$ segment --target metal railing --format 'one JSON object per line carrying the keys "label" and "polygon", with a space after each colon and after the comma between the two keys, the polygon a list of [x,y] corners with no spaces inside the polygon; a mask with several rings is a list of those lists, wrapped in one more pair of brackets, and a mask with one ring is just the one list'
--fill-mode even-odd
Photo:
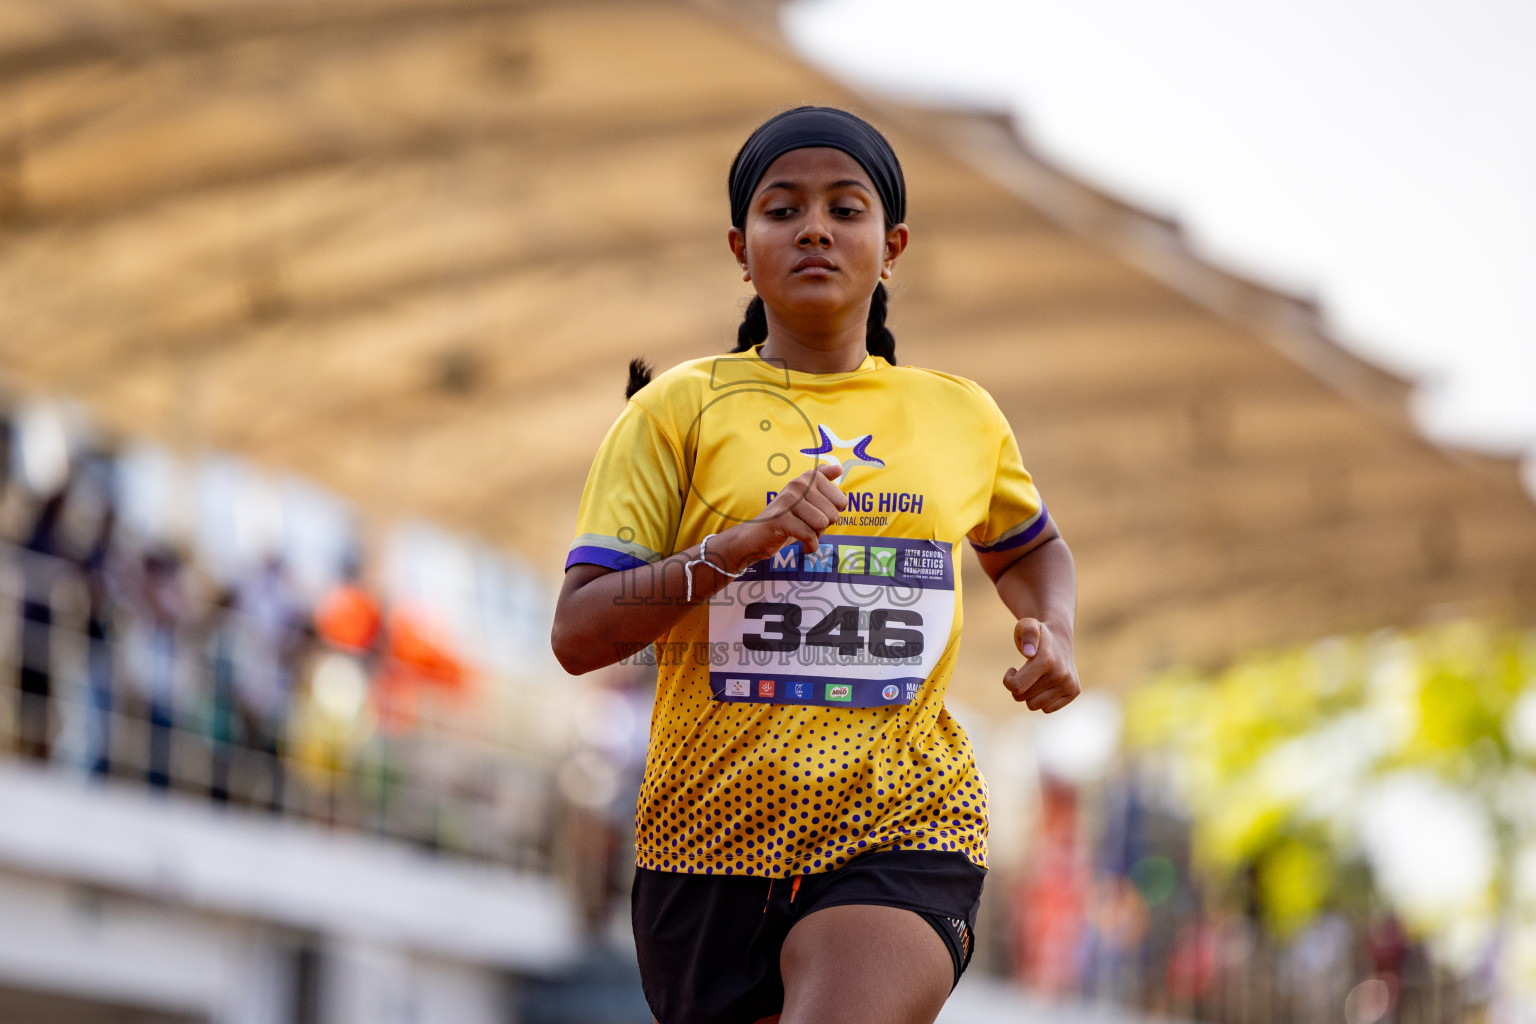
{"label": "metal railing", "polygon": [[[0,754],[32,760],[83,778],[190,794],[224,805],[306,820],[532,871],[550,871],[559,807],[549,758],[476,734],[428,705],[408,729],[346,729],[318,714],[307,728],[302,715],[308,696],[298,682],[281,719],[263,721],[228,690],[227,673],[244,670],[238,662],[222,664],[200,639],[220,623],[155,633],[149,608],[102,604],[80,565],[0,543]],[[209,615],[238,616],[231,608],[215,608]],[[138,644],[123,641],[126,632],[138,633]]]}

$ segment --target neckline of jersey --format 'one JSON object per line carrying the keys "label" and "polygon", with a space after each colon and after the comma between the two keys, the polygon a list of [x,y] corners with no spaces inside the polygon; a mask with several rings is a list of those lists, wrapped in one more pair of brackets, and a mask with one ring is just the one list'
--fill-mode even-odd
{"label": "neckline of jersey", "polygon": [[775,376],[786,374],[791,384],[813,384],[836,383],[875,369],[884,362],[883,358],[879,358],[867,352],[860,364],[854,370],[830,373],[816,373],[791,369],[787,367],[780,367],[763,359],[761,355],[762,342],[750,349],[755,366],[765,373]]}

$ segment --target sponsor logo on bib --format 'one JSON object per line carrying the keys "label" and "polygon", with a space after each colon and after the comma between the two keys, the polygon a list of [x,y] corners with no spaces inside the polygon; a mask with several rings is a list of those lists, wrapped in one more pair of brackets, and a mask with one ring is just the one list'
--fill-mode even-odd
{"label": "sponsor logo on bib", "polygon": [[863,546],[855,545],[840,544],[837,549],[838,553],[838,569],[839,573],[856,574],[862,574],[866,572],[866,550]]}
{"label": "sponsor logo on bib", "polygon": [[750,695],[750,680],[743,678],[728,678],[725,682],[725,694],[729,696],[746,697]]}
{"label": "sponsor logo on bib", "polygon": [[805,572],[833,573],[837,572],[837,561],[836,546],[829,544],[822,543],[815,552],[805,552],[803,558],[803,568]]}
{"label": "sponsor logo on bib", "polygon": [[893,547],[869,547],[867,574],[882,576],[894,576],[896,567],[896,559],[897,549]]}
{"label": "sponsor logo on bib", "polygon": [[758,681],[758,697],[774,697],[775,681],[771,679],[763,679]]}
{"label": "sponsor logo on bib", "polygon": [[852,684],[826,684],[825,696],[828,701],[850,702],[852,698]]}
{"label": "sponsor logo on bib", "polygon": [[900,687],[894,684],[888,684],[881,691],[882,697],[887,701],[896,699],[900,692]]}

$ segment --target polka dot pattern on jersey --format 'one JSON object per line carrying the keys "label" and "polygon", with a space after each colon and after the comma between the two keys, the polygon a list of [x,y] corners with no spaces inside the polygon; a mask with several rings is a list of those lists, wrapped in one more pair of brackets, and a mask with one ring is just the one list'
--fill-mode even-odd
{"label": "polka dot pattern on jersey", "polygon": [[879,848],[959,851],[980,866],[986,867],[986,790],[964,731],[943,706],[943,690],[953,668],[958,630],[917,699],[909,705],[873,708],[839,708],[712,701],[705,669],[664,674],[653,724],[647,770],[637,806],[637,864],[657,870],[783,877],[833,870],[859,854]]}

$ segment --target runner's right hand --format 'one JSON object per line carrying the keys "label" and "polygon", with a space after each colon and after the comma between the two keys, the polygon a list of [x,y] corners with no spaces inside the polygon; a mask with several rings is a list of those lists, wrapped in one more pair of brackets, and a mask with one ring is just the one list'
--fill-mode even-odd
{"label": "runner's right hand", "polygon": [[722,550],[729,549],[735,569],[770,556],[792,541],[798,541],[806,552],[817,550],[821,534],[838,520],[839,514],[848,504],[848,497],[834,482],[842,473],[842,466],[823,463],[790,481],[757,518],[723,532],[720,537]]}

